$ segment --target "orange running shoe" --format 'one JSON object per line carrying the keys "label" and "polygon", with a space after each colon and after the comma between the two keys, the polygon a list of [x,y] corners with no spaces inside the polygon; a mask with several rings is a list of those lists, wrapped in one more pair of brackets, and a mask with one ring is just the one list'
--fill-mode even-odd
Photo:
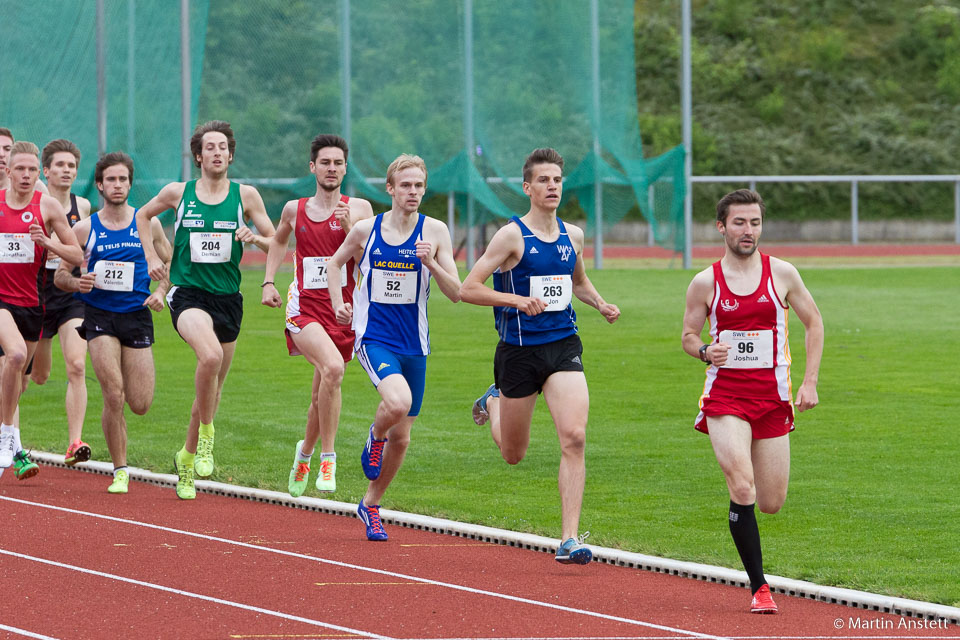
{"label": "orange running shoe", "polygon": [[65,465],[72,466],[80,462],[84,462],[90,459],[92,453],[89,445],[77,438],[68,448],[64,457]]}

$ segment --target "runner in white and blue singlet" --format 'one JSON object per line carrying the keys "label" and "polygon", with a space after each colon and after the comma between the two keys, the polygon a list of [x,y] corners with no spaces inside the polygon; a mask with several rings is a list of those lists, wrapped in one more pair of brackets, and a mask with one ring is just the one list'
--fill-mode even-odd
{"label": "runner in white and blue singlet", "polygon": [[[531,208],[522,218],[515,217],[498,231],[460,288],[464,302],[493,307],[500,340],[494,358],[494,384],[473,403],[473,418],[480,426],[489,419],[492,437],[509,465],[521,462],[529,445],[531,421],[538,393],[542,392],[555,423],[561,449],[558,483],[561,497],[562,533],[555,560],[565,564],[587,564],[593,554],[584,541],[588,534],[578,535],[585,476],[585,433],[590,402],[581,358],[582,350],[571,300],[573,296],[597,309],[611,324],[621,315],[617,306],[605,302],[587,277],[582,259],[584,231],[572,225],[565,225],[556,215],[562,195],[563,159],[554,149],[537,149],[528,156],[523,168],[523,190],[530,198]],[[494,290],[483,284],[493,274]]]}
{"label": "runner in white and blue singlet", "polygon": [[360,273],[352,304],[344,303],[341,288],[329,288],[331,306],[341,324],[353,323],[358,359],[382,397],[361,456],[364,473],[371,482],[358,507],[358,513],[365,524],[368,541],[387,540],[379,515],[380,499],[401,466],[409,441],[410,429],[420,410],[424,386],[426,357],[430,350],[427,311],[430,281],[435,279],[442,292],[453,302],[459,301],[460,284],[448,229],[444,223],[419,213],[418,209],[426,188],[426,166],[418,156],[401,155],[387,169],[387,190],[392,198],[392,209],[374,218],[358,221],[328,264],[328,272],[335,273],[352,259],[356,260]]}

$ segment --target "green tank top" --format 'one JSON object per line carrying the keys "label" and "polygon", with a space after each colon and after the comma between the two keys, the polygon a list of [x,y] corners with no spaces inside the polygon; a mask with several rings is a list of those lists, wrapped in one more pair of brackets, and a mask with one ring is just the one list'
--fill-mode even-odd
{"label": "green tank top", "polygon": [[196,194],[196,180],[185,183],[182,199],[177,208],[170,278],[172,285],[195,288],[219,295],[233,294],[239,291],[241,277],[239,267],[243,249],[242,243],[235,239],[236,231],[243,223],[243,210],[238,183],[230,182],[228,195],[221,203],[211,205],[200,201]]}

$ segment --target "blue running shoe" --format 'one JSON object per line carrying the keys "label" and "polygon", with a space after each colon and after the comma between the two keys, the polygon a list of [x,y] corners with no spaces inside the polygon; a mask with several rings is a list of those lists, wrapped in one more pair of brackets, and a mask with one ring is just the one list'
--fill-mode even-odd
{"label": "blue running shoe", "polygon": [[474,401],[472,411],[474,422],[478,425],[483,425],[489,420],[489,414],[487,410],[487,401],[489,397],[499,397],[499,391],[493,383],[482,396]]}
{"label": "blue running shoe", "polygon": [[357,513],[366,526],[366,536],[369,541],[386,541],[388,536],[383,527],[379,513],[380,505],[374,505],[368,506],[364,505],[362,499],[357,508]]}
{"label": "blue running shoe", "polygon": [[555,558],[557,562],[564,564],[574,564],[585,565],[592,561],[592,551],[584,544],[584,540],[589,536],[589,532],[586,532],[577,538],[569,538],[561,544],[557,551]]}
{"label": "blue running shoe", "polygon": [[388,439],[379,440],[373,437],[373,425],[372,423],[368,437],[361,455],[361,463],[365,476],[370,480],[375,480],[379,477],[381,470],[383,451]]}

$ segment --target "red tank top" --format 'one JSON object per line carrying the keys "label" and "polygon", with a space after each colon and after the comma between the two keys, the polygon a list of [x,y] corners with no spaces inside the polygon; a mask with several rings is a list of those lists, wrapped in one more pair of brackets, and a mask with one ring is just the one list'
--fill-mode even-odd
{"label": "red tank top", "polygon": [[[355,286],[354,271],[355,262],[352,258],[345,266],[342,272],[327,274],[326,262],[342,244],[346,237],[346,233],[337,218],[331,214],[327,219],[317,222],[310,219],[306,212],[306,203],[309,198],[301,198],[298,203],[295,230],[296,247],[295,254],[295,277],[288,292],[287,316],[309,315],[319,320],[327,330],[349,331],[349,327],[338,324],[332,309],[328,290],[323,282],[328,282],[332,285],[341,285],[344,303],[352,303],[352,294]],[[341,195],[341,202],[349,203],[349,196]]]}
{"label": "red tank top", "polygon": [[715,282],[713,299],[710,308],[710,334],[714,342],[721,341],[731,344],[726,365],[720,369],[712,365],[707,369],[704,397],[732,397],[790,400],[792,392],[789,369],[790,359],[787,326],[787,307],[783,304],[775,290],[771,273],[769,256],[761,254],[762,270],[759,286],[754,292],[744,295],[736,295],[726,284],[720,260],[712,264]]}
{"label": "red tank top", "polygon": [[38,282],[38,272],[43,269],[45,250],[39,245],[31,242],[29,228],[33,224],[39,224],[46,234],[46,229],[42,218],[40,201],[43,195],[41,191],[35,191],[28,205],[22,209],[13,209],[7,203],[7,191],[3,189],[0,193],[0,275],[0,300],[9,304],[26,307],[35,307],[40,305]]}

